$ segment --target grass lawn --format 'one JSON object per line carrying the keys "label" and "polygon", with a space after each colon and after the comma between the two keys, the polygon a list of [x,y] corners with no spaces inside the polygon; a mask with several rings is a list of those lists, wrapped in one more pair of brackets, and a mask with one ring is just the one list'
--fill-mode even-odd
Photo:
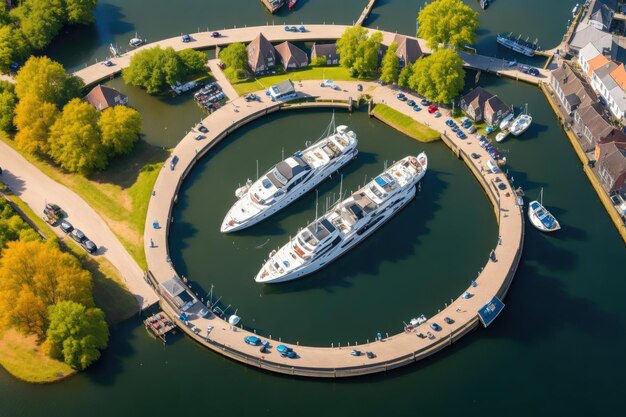
{"label": "grass lawn", "polygon": [[12,329],[0,334],[0,364],[11,374],[17,378],[28,382],[37,383],[45,383],[57,381],[75,373],[76,371],[63,362],[50,358],[41,351],[39,346],[36,341],[36,336],[24,336]]}
{"label": "grass lawn", "polygon": [[[170,153],[139,140],[131,154],[116,158],[105,171],[96,173],[88,177],[77,174],[67,173],[46,160],[20,152],[29,161],[54,180],[70,188],[84,199],[106,222],[131,255],[143,269],[147,268],[143,246],[143,235],[146,213],[152,190],[163,163]],[[15,149],[15,142],[0,131],[0,138]],[[63,202],[55,202],[52,195],[48,201],[61,204]]]}
{"label": "grass lawn", "polygon": [[266,89],[273,85],[288,79],[293,81],[312,80],[319,79],[317,80],[331,79],[337,81],[358,81],[357,78],[350,76],[349,72],[346,68],[333,66],[327,67],[313,67],[309,66],[304,68],[274,75],[270,75],[241,80],[230,80],[233,86],[239,95],[244,95],[257,90]]}
{"label": "grass lawn", "polygon": [[[134,297],[127,289],[117,269],[105,258],[101,256],[95,257],[88,256],[84,249],[70,238],[64,238],[59,240],[62,249],[73,254],[80,260],[83,267],[91,272],[93,279],[93,294],[96,305],[104,311],[108,322],[114,324],[131,317],[138,312],[138,304]],[[39,216],[19,197],[13,195],[9,197],[42,232],[48,238],[57,238],[49,225]]]}
{"label": "grass lawn", "polygon": [[384,122],[394,128],[412,138],[425,143],[434,141],[440,139],[440,134],[436,131],[395,110],[384,104],[378,104],[373,108],[373,113]]}

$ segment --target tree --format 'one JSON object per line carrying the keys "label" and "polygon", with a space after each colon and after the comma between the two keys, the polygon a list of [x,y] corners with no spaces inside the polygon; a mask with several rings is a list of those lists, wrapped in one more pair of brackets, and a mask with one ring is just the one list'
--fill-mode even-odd
{"label": "tree", "polygon": [[97,308],[87,308],[80,304],[70,301],[62,301],[48,308],[48,314],[50,323],[47,332],[47,339],[44,345],[44,349],[53,358],[61,360],[76,369],[84,369],[100,357],[100,351],[108,346],[109,333],[103,311]]}
{"label": "tree", "polygon": [[50,129],[58,117],[59,112],[55,104],[43,102],[34,95],[28,95],[20,100],[15,109],[14,123],[18,131],[14,138],[18,149],[32,154],[37,153],[43,155],[47,154],[49,147],[49,143],[48,138]]}
{"label": "tree", "polygon": [[147,92],[151,94],[157,93],[166,87],[182,80],[185,75],[185,67],[177,53],[170,47],[163,49],[157,46],[152,48],[145,49],[133,55],[129,66],[122,71],[124,81],[129,84],[146,88]]}
{"label": "tree", "polygon": [[398,78],[398,85],[402,87],[409,87],[409,81],[411,77],[413,74],[413,70],[414,64],[411,64],[407,63],[404,68],[400,71]]}
{"label": "tree", "polygon": [[32,57],[27,60],[25,64],[19,71],[15,79],[16,83],[15,91],[20,100],[31,94],[41,101],[56,104],[59,109],[70,100],[80,95],[83,84],[81,80],[75,76],[68,75],[62,65],[44,56],[45,57]]}
{"label": "tree", "polygon": [[102,143],[108,150],[110,154],[126,154],[130,152],[138,139],[141,129],[142,119],[140,113],[133,109],[125,106],[115,106],[106,109],[102,112],[98,123],[102,136]]}
{"label": "tree", "polygon": [[449,103],[460,92],[464,85],[464,80],[465,72],[462,66],[463,62],[456,52],[450,49],[443,49],[433,52],[430,56],[417,60],[413,67],[413,73],[409,81],[409,86],[420,94],[424,96],[431,101],[443,103]]}
{"label": "tree", "polygon": [[472,44],[475,39],[475,32],[479,26],[477,18],[478,14],[460,0],[435,0],[425,6],[418,15],[418,28],[417,35],[426,40],[429,48],[436,49],[442,44],[452,46],[456,48]]}
{"label": "tree", "polygon": [[392,42],[388,48],[383,58],[381,68],[381,73],[380,80],[389,83],[393,83],[398,82],[399,58],[396,53],[398,46],[396,42]]}
{"label": "tree", "polygon": [[14,327],[24,333],[35,333],[42,339],[44,335],[41,331],[44,327],[41,317],[47,317],[47,307],[62,301],[73,301],[91,307],[93,306],[91,274],[82,268],[76,258],[69,254],[63,252],[55,245],[43,243],[39,240],[32,241],[12,241],[7,243],[0,260],[0,328]]}
{"label": "tree", "polygon": [[245,73],[248,66],[248,60],[247,49],[243,43],[233,43],[220,51],[219,57],[227,67],[227,71],[232,78],[240,78]]}
{"label": "tree", "polygon": [[182,62],[185,68],[186,74],[189,75],[196,74],[202,72],[205,68],[207,58],[205,53],[191,49],[186,49],[177,53]]}
{"label": "tree", "polygon": [[85,175],[97,170],[105,169],[107,162],[107,151],[101,141],[98,125],[98,112],[91,105],[78,99],[74,99],[67,104],[60,115],[50,129],[48,154],[55,162],[68,171],[81,173]]}
{"label": "tree", "polygon": [[345,30],[341,37],[337,42],[337,52],[340,57],[340,65],[348,69],[352,68],[357,57],[358,49],[361,44],[367,40],[367,30],[361,26],[355,26]]}
{"label": "tree", "polygon": [[377,32],[373,34],[366,40],[359,45],[356,58],[351,69],[351,74],[360,78],[368,78],[373,76],[377,69],[378,65],[380,47],[382,40],[382,32]]}
{"label": "tree", "polygon": [[0,23],[0,72],[8,72],[12,63],[21,61],[27,57],[30,49],[22,33],[11,25],[7,24],[3,26]]}
{"label": "tree", "polygon": [[65,11],[62,0],[24,0],[21,4],[9,13],[18,20],[20,29],[31,46],[35,49],[43,49],[59,32],[64,23],[65,15]]}
{"label": "tree", "polygon": [[327,57],[322,55],[320,56],[318,56],[311,60],[311,65],[314,66],[323,66],[327,65]]}
{"label": "tree", "polygon": [[14,85],[7,81],[0,80],[0,131],[9,131],[14,129],[13,120],[15,108],[17,102],[17,98],[14,91]]}
{"label": "tree", "polygon": [[65,9],[67,21],[70,24],[86,24],[94,22],[94,13],[97,2],[97,0],[65,0]]}

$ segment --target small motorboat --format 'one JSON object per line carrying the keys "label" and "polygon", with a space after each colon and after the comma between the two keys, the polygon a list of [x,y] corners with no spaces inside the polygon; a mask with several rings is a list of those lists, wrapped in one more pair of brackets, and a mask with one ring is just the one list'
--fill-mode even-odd
{"label": "small motorboat", "polygon": [[288,4],[288,7],[290,10],[294,8],[297,2],[297,0],[290,0]]}
{"label": "small motorboat", "polygon": [[120,52],[119,52],[118,48],[117,48],[112,44],[110,44],[109,49],[113,57],[117,57],[120,56]]}
{"label": "small motorboat", "polygon": [[502,130],[508,129],[508,128],[514,119],[515,117],[513,113],[514,112],[511,112],[500,122],[499,127]]}
{"label": "small motorboat", "polygon": [[552,232],[560,229],[560,224],[552,214],[542,205],[543,189],[542,187],[540,197],[540,201],[530,201],[528,208],[528,216],[534,227],[543,232]]}
{"label": "small motorboat", "polygon": [[145,41],[140,38],[137,37],[131,38],[129,42],[129,46],[133,47],[137,47],[142,45],[144,42]]}
{"label": "small motorboat", "polygon": [[504,129],[496,135],[496,142],[501,142],[505,140],[508,136],[510,132],[506,129]]}

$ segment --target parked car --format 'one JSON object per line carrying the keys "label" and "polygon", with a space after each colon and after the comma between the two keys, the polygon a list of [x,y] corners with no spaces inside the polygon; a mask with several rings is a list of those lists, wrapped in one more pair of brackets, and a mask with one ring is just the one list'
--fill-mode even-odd
{"label": "parked car", "polygon": [[191,35],[185,34],[183,35],[182,35],[181,39],[183,43],[187,43],[191,41],[192,40],[190,36]]}
{"label": "parked car", "polygon": [[301,26],[298,28],[299,32],[305,32],[306,30],[307,29],[303,26]]}
{"label": "parked car", "polygon": [[291,26],[290,30],[293,32],[298,32],[298,28],[295,26]]}
{"label": "parked car", "polygon": [[407,105],[412,107],[416,105],[415,101],[411,99],[410,101],[409,99],[406,103]]}
{"label": "parked car", "polygon": [[449,317],[445,317],[444,320],[447,324],[453,324],[454,322],[454,320]]}
{"label": "parked car", "polygon": [[335,85],[332,86],[333,89],[337,91],[340,91],[341,90],[341,86],[340,88],[339,86],[335,84]]}
{"label": "parked car", "polygon": [[255,336],[248,336],[244,338],[245,343],[249,344],[250,345],[257,346],[261,344],[261,339]]}
{"label": "parked car", "polygon": [[94,242],[86,238],[86,239],[82,241],[81,245],[88,253],[92,254],[96,253],[98,249]]}
{"label": "parked car", "polygon": [[434,117],[437,118],[441,117],[442,113],[441,115],[441,112],[437,111],[434,113]]}
{"label": "parked car", "polygon": [[455,123],[452,119],[447,119],[445,122],[446,125],[450,127],[451,127],[456,124]]}
{"label": "parked car", "polygon": [[431,103],[428,107],[428,112],[432,114],[438,111],[438,107],[436,105],[432,104]]}
{"label": "parked car", "polygon": [[369,351],[368,352],[367,350],[366,355],[368,359],[372,359],[376,357],[376,356],[373,352]]}
{"label": "parked car", "polygon": [[402,93],[398,93],[396,96],[397,99],[401,101],[405,101],[407,100],[406,96]]}
{"label": "parked car", "polygon": [[197,135],[193,138],[196,140],[201,140],[205,138],[205,136],[201,134]]}
{"label": "parked car", "polygon": [[103,62],[102,60],[102,65],[109,67],[114,65],[113,64],[112,61],[108,60],[104,60]]}
{"label": "parked car", "polygon": [[413,110],[416,111],[420,111],[421,109],[422,108],[418,105],[414,105],[416,106],[413,106]]}
{"label": "parked car", "polygon": [[363,91],[363,87],[362,84],[357,84],[357,91]]}
{"label": "parked car", "polygon": [[428,106],[432,103],[430,101],[424,98],[424,99],[421,100],[421,104],[424,106]]}
{"label": "parked car", "polygon": [[208,133],[208,129],[203,125],[201,123],[198,127],[198,130],[203,133]]}
{"label": "parked car", "polygon": [[476,159],[480,158],[480,155],[476,153],[471,153],[471,157],[474,159]]}
{"label": "parked car", "polygon": [[212,32],[211,36],[214,38],[218,38],[222,36],[221,35],[219,32],[215,31],[216,32]]}
{"label": "parked car", "polygon": [[44,209],[44,213],[46,216],[51,218],[55,220],[59,220],[65,217],[65,213],[62,209],[61,207],[56,204],[53,204],[47,203]]}
{"label": "parked car", "polygon": [[70,233],[70,237],[76,241],[76,242],[81,243],[87,239],[87,238],[83,232],[81,230],[77,229],[73,229]]}
{"label": "parked car", "polygon": [[471,134],[476,132],[477,128],[473,125],[471,125],[468,130],[469,133]]}
{"label": "parked car", "polygon": [[430,325],[431,329],[433,329],[435,331],[441,331],[441,327],[436,323],[431,323]]}
{"label": "parked car", "polygon": [[291,31],[291,28],[289,26],[285,26],[284,29],[286,31]]}
{"label": "parked car", "polygon": [[69,233],[74,229],[72,225],[68,221],[64,220],[62,220],[59,225],[60,229],[65,233]]}

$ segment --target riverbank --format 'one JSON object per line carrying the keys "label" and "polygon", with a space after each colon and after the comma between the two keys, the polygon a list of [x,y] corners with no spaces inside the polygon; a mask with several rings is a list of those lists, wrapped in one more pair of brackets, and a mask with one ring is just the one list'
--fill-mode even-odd
{"label": "riverbank", "polygon": [[436,131],[418,122],[412,118],[399,112],[384,104],[376,104],[370,114],[380,120],[384,123],[412,138],[424,143],[432,142],[440,139],[440,134]]}

